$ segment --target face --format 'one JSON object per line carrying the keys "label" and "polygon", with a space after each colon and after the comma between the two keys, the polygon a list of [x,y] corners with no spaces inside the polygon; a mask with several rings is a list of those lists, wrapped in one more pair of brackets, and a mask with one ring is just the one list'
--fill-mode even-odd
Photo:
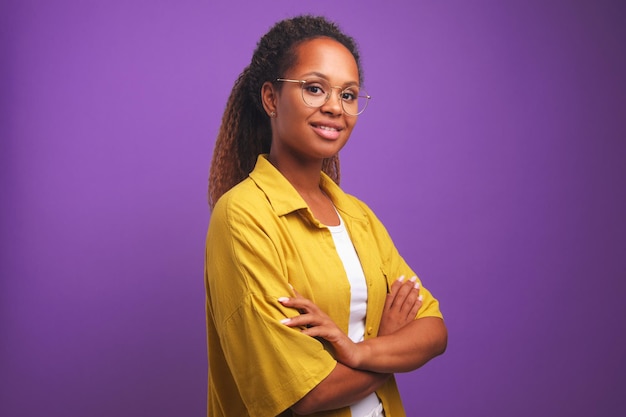
{"label": "face", "polygon": [[270,159],[278,163],[288,160],[292,161],[321,163],[324,158],[332,157],[346,144],[357,121],[357,117],[345,114],[339,97],[340,90],[353,85],[359,85],[359,74],[356,61],[348,49],[336,41],[326,38],[319,38],[303,42],[296,50],[298,58],[295,65],[284,74],[280,74],[281,78],[299,80],[325,80],[330,86],[342,88],[332,88],[331,96],[325,104],[318,108],[309,107],[303,102],[301,83],[281,82],[280,89],[268,82],[263,87],[262,94],[266,111],[276,113],[275,117],[271,118],[272,130],[272,140]]}

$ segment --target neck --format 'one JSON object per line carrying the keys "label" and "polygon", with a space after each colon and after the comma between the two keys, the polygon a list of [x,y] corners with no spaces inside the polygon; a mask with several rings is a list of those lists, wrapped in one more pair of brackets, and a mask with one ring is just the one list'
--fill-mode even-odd
{"label": "neck", "polygon": [[273,158],[270,152],[269,160],[283,175],[292,185],[304,200],[313,214],[322,224],[329,225],[336,225],[340,224],[338,216],[330,199],[323,191],[320,187],[320,180],[322,165],[322,160],[299,161],[292,159],[279,159]]}
{"label": "neck", "polygon": [[318,195],[322,193],[321,189],[319,185],[322,166],[322,161],[296,161],[273,158],[271,152],[268,159],[273,164],[294,187],[302,196],[311,196]]}

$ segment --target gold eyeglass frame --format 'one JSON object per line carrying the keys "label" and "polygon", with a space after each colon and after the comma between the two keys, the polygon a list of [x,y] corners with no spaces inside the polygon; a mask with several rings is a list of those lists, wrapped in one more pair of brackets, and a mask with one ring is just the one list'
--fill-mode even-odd
{"label": "gold eyeglass frame", "polygon": [[359,93],[358,97],[365,98],[365,104],[362,109],[358,111],[358,113],[354,114],[347,112],[344,106],[344,101],[341,97],[341,93],[349,89],[351,87],[329,86],[330,91],[326,93],[326,97],[323,103],[318,106],[312,106],[308,103],[304,96],[304,88],[303,88],[306,83],[311,82],[311,80],[301,80],[281,78],[278,78],[274,81],[281,82],[297,83],[301,84],[301,94],[303,101],[307,107],[314,108],[319,108],[326,104],[330,98],[333,89],[337,89],[340,91],[339,95],[339,99],[341,103],[342,111],[346,114],[352,116],[357,116],[363,113],[367,107],[369,103],[369,101],[372,97],[363,89],[359,86]]}

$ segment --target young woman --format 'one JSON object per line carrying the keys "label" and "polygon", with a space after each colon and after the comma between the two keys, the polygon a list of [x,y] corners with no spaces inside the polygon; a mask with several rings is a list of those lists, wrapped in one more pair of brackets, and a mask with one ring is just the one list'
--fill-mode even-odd
{"label": "young woman", "polygon": [[210,174],[209,197],[213,210],[208,232],[205,271],[209,365],[208,416],[289,416],[307,414],[330,416],[377,416],[396,417],[405,415],[393,374],[414,370],[445,350],[448,335],[436,299],[425,289],[397,251],[382,224],[365,204],[339,189],[339,154],[370,98],[362,87],[359,56],[355,43],[332,23],[320,17],[303,16],[278,22],[258,43],[250,63],[236,82],[229,99],[215,147]]}

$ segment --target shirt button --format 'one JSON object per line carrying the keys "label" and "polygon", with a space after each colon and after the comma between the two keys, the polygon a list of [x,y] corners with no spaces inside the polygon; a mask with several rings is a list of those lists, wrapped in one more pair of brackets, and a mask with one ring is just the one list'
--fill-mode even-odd
{"label": "shirt button", "polygon": [[367,330],[368,334],[372,334],[373,331],[373,327],[369,326]]}

